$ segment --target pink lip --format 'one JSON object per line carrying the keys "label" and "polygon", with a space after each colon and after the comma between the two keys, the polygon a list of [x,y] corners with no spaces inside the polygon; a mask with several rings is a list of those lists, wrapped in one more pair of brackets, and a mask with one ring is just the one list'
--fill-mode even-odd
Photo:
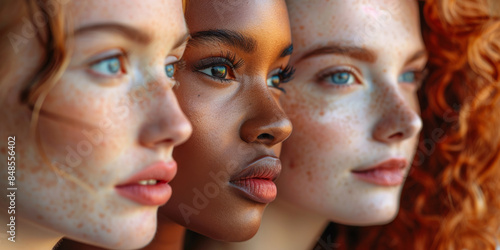
{"label": "pink lip", "polygon": [[[115,187],[118,194],[128,199],[143,205],[152,206],[157,206],[165,204],[171,196],[172,192],[170,185],[168,185],[175,175],[177,170],[177,165],[175,161],[167,162],[158,162],[151,165],[131,177],[127,180]],[[142,185],[138,182],[145,180],[155,180],[158,182],[153,185]]]}
{"label": "pink lip", "polygon": [[374,184],[384,186],[395,186],[400,185],[404,182],[405,176],[405,168],[407,165],[406,159],[398,158],[392,158],[376,165],[365,168],[359,170],[355,170],[351,171],[358,179]]}
{"label": "pink lip", "polygon": [[273,156],[266,156],[257,159],[242,171],[232,178],[230,182],[249,199],[257,202],[266,204],[271,202],[276,198],[277,190],[274,180],[278,177],[281,171],[281,161],[277,158]]}

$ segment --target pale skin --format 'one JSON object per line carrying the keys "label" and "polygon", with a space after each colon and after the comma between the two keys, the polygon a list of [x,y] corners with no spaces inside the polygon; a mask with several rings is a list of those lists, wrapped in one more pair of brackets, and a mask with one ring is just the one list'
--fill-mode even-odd
{"label": "pale skin", "polygon": [[[58,174],[44,162],[30,131],[32,112],[29,105],[19,102],[19,95],[31,75],[36,71],[44,56],[43,48],[36,39],[29,39],[27,44],[17,53],[8,52],[11,71],[2,77],[0,84],[1,117],[7,117],[1,121],[0,137],[16,136],[16,184],[18,188],[16,200],[16,242],[12,243],[2,239],[2,249],[13,247],[17,249],[50,249],[64,236],[77,241],[106,248],[139,248],[150,242],[156,230],[157,205],[144,205],[123,197],[116,192],[115,186],[155,162],[171,162],[173,148],[186,140],[192,132],[191,125],[179,107],[172,89],[175,83],[173,75],[168,72],[182,56],[187,38],[187,30],[183,16],[181,1],[113,1],[92,0],[70,2],[63,6],[75,29],[75,37],[69,65],[43,103],[36,131],[41,137],[41,143],[48,160],[62,172]],[[0,156],[2,163],[7,161],[6,150],[2,144]],[[1,213],[0,218],[3,225],[8,223],[7,213]],[[1,180],[7,180],[7,171],[1,171]],[[176,166],[167,170],[175,176]],[[21,25],[13,32],[20,32]],[[2,181],[3,191],[7,182]]]}
{"label": "pale skin", "polygon": [[398,157],[408,164],[404,167],[404,175],[408,172],[415,152],[422,124],[416,92],[419,86],[419,75],[425,66],[427,58],[420,32],[417,3],[413,1],[308,1],[292,0],[287,2],[291,21],[292,33],[295,49],[290,62],[297,68],[294,80],[284,86],[287,94],[281,97],[281,101],[294,126],[294,131],[288,140],[284,142],[282,151],[283,171],[278,181],[278,197],[267,209],[258,233],[249,241],[238,244],[227,244],[212,242],[213,249],[312,249],[329,221],[351,225],[372,225],[385,224],[392,220],[398,211],[402,184],[389,186],[378,185],[360,180],[354,176],[352,171],[362,167],[374,165],[388,158]]}

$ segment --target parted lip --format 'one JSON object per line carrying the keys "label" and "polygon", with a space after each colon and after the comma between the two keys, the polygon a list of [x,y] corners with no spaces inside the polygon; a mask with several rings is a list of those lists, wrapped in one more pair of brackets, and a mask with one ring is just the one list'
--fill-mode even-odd
{"label": "parted lip", "polygon": [[177,168],[176,161],[172,160],[167,162],[160,161],[152,164],[146,167],[139,172],[133,175],[126,180],[115,186],[118,187],[137,184],[141,181],[148,180],[156,180],[160,183],[167,183],[171,181],[174,177],[176,173]]}
{"label": "parted lip", "polygon": [[360,167],[362,168],[352,170],[351,172],[356,173],[371,171],[378,169],[391,170],[401,170],[405,168],[408,164],[407,160],[404,158],[391,158],[387,160],[386,160],[374,165],[372,165],[365,167]]}
{"label": "parted lip", "polygon": [[230,181],[232,182],[241,180],[246,179],[261,179],[273,181],[277,179],[281,171],[281,163],[280,159],[275,156],[271,155],[265,155],[257,158],[241,171],[231,177]]}

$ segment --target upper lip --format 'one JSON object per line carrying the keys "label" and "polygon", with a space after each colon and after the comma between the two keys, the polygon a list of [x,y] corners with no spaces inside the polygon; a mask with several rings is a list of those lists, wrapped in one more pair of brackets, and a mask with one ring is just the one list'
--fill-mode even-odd
{"label": "upper lip", "polygon": [[377,164],[359,168],[359,169],[352,170],[352,172],[362,172],[369,171],[377,169],[390,169],[397,170],[404,169],[408,164],[407,160],[404,158],[391,158],[389,159],[381,162]]}
{"label": "upper lip", "polygon": [[149,180],[155,180],[161,183],[167,183],[171,181],[174,177],[176,173],[176,166],[174,167],[175,171],[172,170],[171,164],[176,164],[174,160],[167,162],[162,161],[156,162],[147,166],[139,172],[131,176],[131,177],[116,186],[122,186],[138,184],[140,181]]}
{"label": "upper lip", "polygon": [[280,159],[275,156],[269,155],[265,155],[257,158],[240,172],[233,176],[232,175],[231,181],[234,181],[244,179],[265,179],[273,181],[277,179],[281,171],[281,163]]}

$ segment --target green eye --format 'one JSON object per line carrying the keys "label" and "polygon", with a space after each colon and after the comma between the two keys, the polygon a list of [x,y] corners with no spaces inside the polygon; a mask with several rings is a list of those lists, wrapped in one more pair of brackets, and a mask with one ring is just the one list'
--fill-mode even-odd
{"label": "green eye", "polygon": [[215,66],[209,67],[205,69],[199,70],[201,72],[210,76],[218,78],[225,79],[228,73],[228,70],[226,66],[218,65],[219,66]]}
{"label": "green eye", "polygon": [[113,57],[111,58],[105,59],[98,62],[92,65],[91,64],[91,69],[94,71],[103,75],[110,76],[117,75],[122,72],[122,67],[120,59],[117,57]]}
{"label": "green eye", "polygon": [[267,79],[267,86],[272,87],[278,88],[280,84],[281,83],[280,78],[278,75],[274,75]]}

